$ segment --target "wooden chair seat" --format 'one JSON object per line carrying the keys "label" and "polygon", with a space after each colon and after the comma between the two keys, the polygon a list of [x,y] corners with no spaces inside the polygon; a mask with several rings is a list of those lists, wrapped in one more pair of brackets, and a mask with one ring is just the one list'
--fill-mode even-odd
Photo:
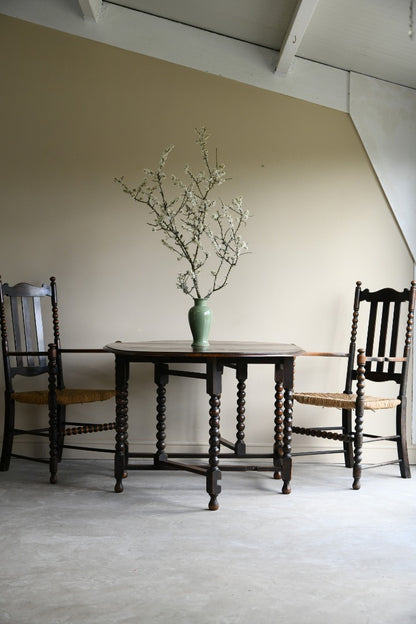
{"label": "wooden chair seat", "polygon": [[[335,393],[294,393],[294,398],[298,403],[326,407],[332,407],[342,409],[356,409],[357,394]],[[400,399],[381,398],[365,395],[363,408],[366,410],[377,410],[397,407],[401,403]]]}
{"label": "wooden chair seat", "polygon": [[[105,401],[115,396],[115,390],[105,389],[67,389],[59,390],[56,390],[56,397],[58,405],[71,405],[96,402],[101,401]],[[37,391],[33,391],[15,392],[11,394],[11,398],[17,402],[21,403],[43,405],[47,405],[49,400],[49,392],[46,390],[41,390]]]}

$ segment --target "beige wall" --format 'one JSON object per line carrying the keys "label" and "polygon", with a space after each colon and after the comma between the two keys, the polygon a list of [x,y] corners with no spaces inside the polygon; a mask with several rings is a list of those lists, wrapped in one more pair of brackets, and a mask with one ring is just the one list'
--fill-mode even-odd
{"label": "beige wall", "polygon": [[[390,285],[400,289],[409,284],[413,274],[413,263],[348,114],[8,18],[0,16],[2,99],[1,225],[0,270],[4,281],[44,281],[53,273],[58,279],[61,307],[61,324],[64,346],[101,346],[114,340],[189,339],[186,315],[192,301],[175,288],[177,264],[146,224],[146,215],[114,185],[112,177],[123,174],[130,183],[140,179],[143,168],[157,165],[162,148],[172,143],[177,146],[171,157],[172,170],[180,174],[186,162],[195,163],[198,151],[194,143],[194,128],[205,125],[211,133],[212,152],[216,145],[232,179],[220,190],[227,199],[240,194],[253,215],[245,234],[252,254],[243,257],[228,286],[210,300],[214,316],[211,339],[294,341],[308,350],[346,350],[348,340],[353,290],[356,279],[373,288]],[[167,436],[174,446],[205,444],[208,436],[203,382],[172,379],[168,388],[171,410]],[[130,441],[134,448],[153,450],[154,391],[151,366],[132,367]],[[272,370],[259,366],[251,371],[247,402],[247,430],[251,443],[262,447],[271,441],[273,403]],[[344,365],[334,364],[334,372],[328,372],[328,362],[298,360],[296,387],[327,390],[331,383],[342,390]],[[233,435],[235,389],[231,373],[227,374],[223,398],[224,434]],[[110,355],[88,363],[82,372],[91,373],[95,383],[113,383],[113,362]],[[299,423],[308,422],[313,411],[298,407],[294,415]],[[296,436],[294,450],[319,443]],[[75,375],[71,361],[67,381],[84,381]],[[110,403],[103,408],[105,418],[113,417]]]}

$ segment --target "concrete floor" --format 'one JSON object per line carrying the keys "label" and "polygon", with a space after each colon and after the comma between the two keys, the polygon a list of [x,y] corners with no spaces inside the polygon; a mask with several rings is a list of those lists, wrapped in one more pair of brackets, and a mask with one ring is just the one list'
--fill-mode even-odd
{"label": "concrete floor", "polygon": [[284,622],[291,624],[408,624],[416,622],[416,479],[400,480],[397,466],[380,468],[365,472],[361,491],[351,491],[351,472],[340,466],[315,463],[295,463],[292,495],[283,496],[270,473],[223,473],[219,512],[209,512],[204,477],[182,472],[131,472],[123,494],[113,494],[112,462],[107,460],[65,460],[60,468],[58,485],[48,484],[47,466],[14,459],[9,473],[0,473],[1,533],[0,624],[26,624],[259,624]]}

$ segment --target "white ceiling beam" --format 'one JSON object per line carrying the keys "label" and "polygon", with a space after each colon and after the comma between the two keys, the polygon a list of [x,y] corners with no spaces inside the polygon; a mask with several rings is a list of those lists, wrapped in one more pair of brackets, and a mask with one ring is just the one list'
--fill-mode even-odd
{"label": "white ceiling beam", "polygon": [[299,46],[306,31],[319,0],[299,0],[281,47],[276,66],[275,72],[280,75],[286,75],[290,69]]}
{"label": "white ceiling beam", "polygon": [[102,16],[103,12],[103,4],[102,0],[78,0],[81,10],[85,19],[92,19],[97,23]]}
{"label": "white ceiling beam", "polygon": [[79,11],[72,10],[68,2],[53,0],[0,0],[0,18],[2,14],[112,46],[246,84],[262,89],[300,99],[344,112],[349,112],[349,72],[318,63],[298,58],[291,72],[285,76],[278,76],[272,72],[276,59],[276,51],[197,29],[111,4],[103,1],[105,19],[101,19],[98,26],[92,19],[82,19]]}

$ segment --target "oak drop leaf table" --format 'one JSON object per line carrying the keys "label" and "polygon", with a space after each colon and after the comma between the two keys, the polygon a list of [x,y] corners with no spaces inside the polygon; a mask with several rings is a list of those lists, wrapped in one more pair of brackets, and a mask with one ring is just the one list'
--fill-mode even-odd
{"label": "oak drop leaf table", "polygon": [[[116,381],[116,442],[114,471],[116,492],[123,492],[123,479],[126,475],[127,468],[136,468],[130,461],[132,457],[143,457],[147,454],[133,453],[128,452],[128,388],[130,363],[139,362],[153,363],[155,368],[155,382],[157,387],[156,446],[152,468],[161,469],[167,468],[188,470],[206,477],[206,490],[210,497],[209,510],[216,510],[219,506],[217,497],[221,491],[222,454],[220,448],[222,444],[233,450],[232,456],[242,461],[251,457],[267,457],[273,460],[274,477],[283,479],[282,493],[289,494],[292,468],[291,447],[294,366],[295,358],[304,352],[301,348],[292,344],[245,342],[213,342],[205,349],[193,348],[188,341],[150,341],[146,342],[117,342],[106,345],[105,349],[115,354]],[[165,442],[166,401],[166,385],[171,375],[202,378],[206,380],[206,391],[209,396],[209,454],[197,456],[207,458],[207,465],[194,465],[173,461],[172,456],[196,458],[196,454],[167,454]],[[247,455],[244,441],[245,393],[248,364],[271,364],[274,368],[274,437],[273,452],[267,455]],[[224,367],[235,368],[237,381],[237,437],[235,445],[220,437],[220,411],[222,387],[222,376]],[[205,373],[171,369],[169,364],[196,363],[205,365]],[[242,463],[240,467],[227,469],[254,470],[263,468]]]}

